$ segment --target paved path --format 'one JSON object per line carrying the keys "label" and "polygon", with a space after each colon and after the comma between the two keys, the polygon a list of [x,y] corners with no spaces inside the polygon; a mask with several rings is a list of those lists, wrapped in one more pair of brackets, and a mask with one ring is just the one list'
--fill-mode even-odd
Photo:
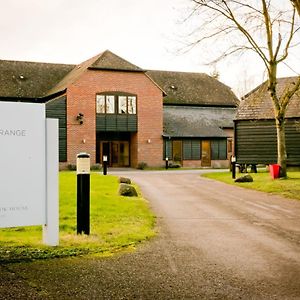
{"label": "paved path", "polygon": [[11,289],[2,289],[2,296],[13,295],[17,289],[21,290],[25,299],[158,299],[300,299],[300,202],[283,199],[279,197],[227,185],[199,177],[199,172],[133,172],[119,174],[130,176],[139,185],[158,217],[159,237],[139,248],[137,252],[108,259],[87,258],[41,261],[25,265],[10,265],[2,287],[11,284]]}

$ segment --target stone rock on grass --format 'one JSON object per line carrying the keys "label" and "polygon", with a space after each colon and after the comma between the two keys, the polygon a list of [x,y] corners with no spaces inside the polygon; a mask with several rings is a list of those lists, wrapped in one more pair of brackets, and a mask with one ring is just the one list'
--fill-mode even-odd
{"label": "stone rock on grass", "polygon": [[138,195],[135,188],[131,185],[125,183],[121,183],[119,186],[119,192],[118,190],[119,195],[123,196],[134,197],[138,196]]}
{"label": "stone rock on grass", "polygon": [[129,178],[124,177],[120,177],[119,179],[119,183],[122,183],[131,184],[131,179]]}
{"label": "stone rock on grass", "polygon": [[237,183],[244,182],[253,182],[253,177],[251,175],[247,174],[247,175],[242,176],[236,179],[235,178],[235,182],[239,182]]}

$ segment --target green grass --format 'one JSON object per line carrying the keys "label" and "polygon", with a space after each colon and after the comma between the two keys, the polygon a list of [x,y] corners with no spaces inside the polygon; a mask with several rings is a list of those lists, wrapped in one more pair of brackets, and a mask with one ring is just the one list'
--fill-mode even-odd
{"label": "green grass", "polygon": [[42,244],[42,231],[41,226],[0,229],[0,262],[8,262],[47,258],[70,256],[87,254],[110,255],[121,250],[128,250],[134,248],[137,244],[154,236],[155,217],[149,209],[148,204],[141,196],[137,197],[125,197],[117,195],[118,185],[118,178],[110,175],[104,176],[97,173],[91,173],[90,218],[91,231],[89,236],[76,234],[76,174],[73,172],[60,172],[60,245],[56,247],[49,247]]}
{"label": "green grass", "polygon": [[[250,183],[235,183],[231,176],[230,172],[211,173],[203,174],[202,176],[224,182],[230,184],[243,187],[261,191],[269,193],[277,194],[289,198],[291,198],[300,200],[300,172],[288,172],[288,179],[279,179],[273,180],[268,172],[261,171],[257,173],[251,173],[252,178],[253,176],[254,181]],[[242,174],[237,174],[237,178]]]}

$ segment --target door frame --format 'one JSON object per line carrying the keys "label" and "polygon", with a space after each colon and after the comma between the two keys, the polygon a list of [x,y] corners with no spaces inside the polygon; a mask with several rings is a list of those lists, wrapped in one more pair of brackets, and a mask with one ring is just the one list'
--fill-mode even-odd
{"label": "door frame", "polygon": [[[100,147],[100,152],[99,150],[100,156],[100,163],[103,164],[103,155],[107,155],[107,160],[109,168],[110,167],[130,167],[130,160],[131,162],[130,155],[130,143],[129,141],[121,140],[107,140],[103,141],[99,141]],[[127,143],[128,147],[128,164],[120,165],[120,144],[122,143]],[[118,148],[117,161],[118,162],[113,162],[113,144],[116,144]],[[103,144],[105,144],[108,143],[108,153],[104,154],[103,148]]]}
{"label": "door frame", "polygon": [[[201,143],[201,166],[206,167],[211,167],[211,141],[209,140],[202,140]],[[207,157],[203,156],[205,155],[202,155],[206,153],[205,149],[207,150]]]}

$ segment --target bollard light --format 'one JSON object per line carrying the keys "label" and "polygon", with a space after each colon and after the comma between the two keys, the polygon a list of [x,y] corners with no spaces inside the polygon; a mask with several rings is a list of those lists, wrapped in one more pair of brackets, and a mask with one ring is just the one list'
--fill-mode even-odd
{"label": "bollard light", "polygon": [[77,234],[83,234],[90,235],[90,155],[87,153],[79,153],[77,156]]}
{"label": "bollard light", "polygon": [[165,160],[165,168],[168,169],[169,167],[168,157],[166,157]]}
{"label": "bollard light", "polygon": [[107,155],[103,155],[103,175],[107,175],[107,171],[108,157]]}

